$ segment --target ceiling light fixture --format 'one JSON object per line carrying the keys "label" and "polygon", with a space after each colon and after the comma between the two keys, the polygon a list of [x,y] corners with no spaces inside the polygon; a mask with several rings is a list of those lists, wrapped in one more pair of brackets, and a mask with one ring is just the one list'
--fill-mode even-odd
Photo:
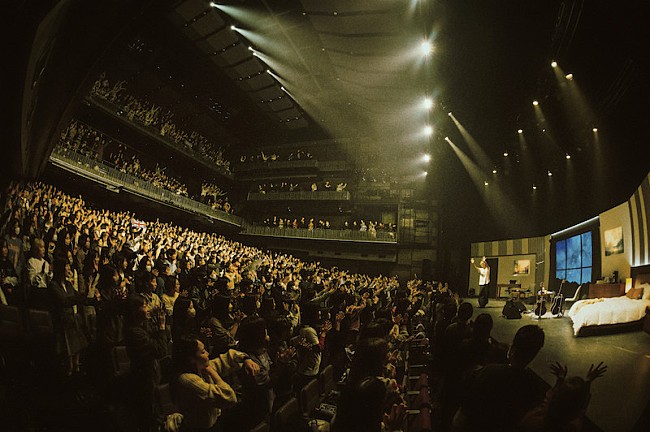
{"label": "ceiling light fixture", "polygon": [[538,106],[539,104],[540,103],[536,100],[534,100],[533,103],[534,106]]}
{"label": "ceiling light fixture", "polygon": [[420,51],[422,55],[427,56],[431,53],[432,49],[432,44],[428,41],[424,40],[420,45]]}
{"label": "ceiling light fixture", "polygon": [[551,67],[554,68],[556,68],[558,65],[556,61],[552,61],[551,63]]}

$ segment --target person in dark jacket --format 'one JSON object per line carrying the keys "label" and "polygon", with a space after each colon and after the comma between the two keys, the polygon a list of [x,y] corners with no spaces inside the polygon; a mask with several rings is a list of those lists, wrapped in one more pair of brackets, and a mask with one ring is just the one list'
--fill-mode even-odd
{"label": "person in dark jacket", "polygon": [[131,363],[131,396],[133,397],[132,406],[137,417],[139,431],[148,431],[153,430],[154,411],[154,390],[160,379],[160,373],[158,361],[167,355],[167,349],[168,341],[165,329],[165,312],[159,308],[156,324],[152,324],[148,304],[142,296],[132,295],[126,299],[126,313],[125,339],[127,350]]}

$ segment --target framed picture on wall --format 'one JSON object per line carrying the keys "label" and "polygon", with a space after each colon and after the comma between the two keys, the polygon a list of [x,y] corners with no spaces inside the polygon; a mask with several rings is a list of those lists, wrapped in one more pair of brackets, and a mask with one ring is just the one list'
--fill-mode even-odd
{"label": "framed picture on wall", "polygon": [[526,259],[524,260],[514,260],[514,267],[513,276],[522,275],[528,275],[530,272],[530,260]]}
{"label": "framed picture on wall", "polygon": [[618,254],[622,254],[624,251],[624,246],[622,226],[614,228],[604,232],[605,254],[607,256]]}

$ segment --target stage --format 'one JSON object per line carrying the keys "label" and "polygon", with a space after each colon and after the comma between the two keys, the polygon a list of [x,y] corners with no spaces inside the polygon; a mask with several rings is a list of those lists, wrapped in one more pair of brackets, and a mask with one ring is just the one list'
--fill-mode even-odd
{"label": "stage", "polygon": [[[510,343],[517,329],[526,324],[536,324],[542,327],[545,333],[545,345],[530,366],[541,378],[551,385],[556,381],[549,371],[549,366],[556,361],[568,365],[569,375],[585,375],[591,363],[605,362],[608,366],[607,374],[593,383],[592,397],[587,413],[588,418],[599,428],[606,432],[631,431],[645,431],[650,430],[648,411],[650,407],[650,336],[641,330],[625,333],[579,337],[574,336],[570,318],[566,316],[557,318],[548,313],[540,319],[532,314],[523,314],[520,320],[507,320],[500,315],[505,301],[490,299],[486,308],[479,310],[476,298],[468,299],[474,307],[474,318],[481,313],[488,313],[494,317],[493,337],[499,341]],[[533,310],[534,305],[527,305],[529,310]]]}

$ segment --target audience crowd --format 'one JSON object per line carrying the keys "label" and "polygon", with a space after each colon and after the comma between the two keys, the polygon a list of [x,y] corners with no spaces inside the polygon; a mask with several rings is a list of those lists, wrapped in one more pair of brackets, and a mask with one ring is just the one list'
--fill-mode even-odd
{"label": "audience crowd", "polygon": [[[442,430],[475,431],[560,431],[579,430],[590,395],[590,383],[607,370],[602,364],[591,368],[586,378],[568,377],[566,365],[552,365],[557,382],[549,392],[527,366],[544,345],[544,331],[534,324],[521,327],[510,347],[491,338],[492,316],[484,313],[473,318],[473,306],[452,293],[447,285],[385,276],[371,277],[243,245],[213,233],[197,232],[169,223],[140,221],[130,212],[111,212],[96,208],[49,185],[35,182],[11,185],[0,199],[2,303],[50,311],[53,320],[62,377],[82,375],[93,354],[98,360],[97,370],[108,379],[115,351],[124,346],[131,365],[127,393],[118,398],[132,413],[138,431],[158,430],[163,420],[167,430],[196,431],[248,431],[284,406],[330,364],[340,388],[329,396],[336,413],[329,417],[332,431],[398,431],[408,423],[405,409],[412,401],[406,393],[407,363],[415,358],[414,347],[427,347],[422,358],[428,365],[421,388],[433,390],[432,419]],[[160,384],[168,382],[178,413],[161,420],[153,395]],[[308,430],[307,419],[298,415],[293,422],[274,427],[279,432]]]}
{"label": "audience crowd", "polygon": [[137,121],[145,126],[155,128],[161,136],[166,137],[173,143],[198,156],[209,161],[222,168],[225,172],[230,173],[230,161],[225,159],[223,149],[196,131],[186,131],[174,121],[174,113],[163,109],[154,103],[133,96],[126,93],[126,81],[119,81],[111,86],[106,74],[102,73],[95,83],[90,95],[104,99],[121,107],[126,117],[131,121]]}
{"label": "audience crowd", "polygon": [[246,155],[242,155],[240,158],[241,163],[269,162],[282,161],[309,160],[314,158],[312,154],[308,151],[300,149],[283,152],[273,152],[267,155],[263,150],[258,153]]}
{"label": "audience crowd", "polygon": [[324,181],[318,182],[298,182],[294,183],[290,181],[263,183],[258,184],[255,191],[262,194],[278,192],[289,192],[310,191],[314,192],[319,191],[345,191],[348,185],[345,181],[335,182],[328,180]]}
{"label": "audience crowd", "polygon": [[103,163],[107,163],[120,171],[142,179],[157,187],[166,189],[178,195],[192,198],[208,205],[215,209],[222,210],[230,213],[234,211],[228,200],[227,193],[214,184],[206,182],[202,184],[200,193],[190,195],[187,186],[178,179],[166,173],[166,168],[156,163],[153,169],[145,168],[143,162],[137,153],[124,144],[111,138],[95,129],[76,120],[72,120],[70,124],[62,134],[57,148],[59,152],[65,153],[71,151],[82,154]]}
{"label": "audience crowd", "polygon": [[395,232],[397,228],[396,224],[384,223],[376,221],[355,220],[349,221],[345,221],[338,225],[332,225],[329,220],[310,217],[286,218],[274,216],[263,220],[262,224],[266,226],[291,229],[306,229],[310,230],[319,229],[334,229],[349,230],[365,232],[369,232],[371,235],[380,231],[391,232]]}
{"label": "audience crowd", "polygon": [[228,200],[227,192],[222,189],[217,185],[209,182],[203,182],[201,186],[201,190],[199,198],[199,201],[211,206],[214,209],[222,210],[228,213],[234,213],[234,210]]}

